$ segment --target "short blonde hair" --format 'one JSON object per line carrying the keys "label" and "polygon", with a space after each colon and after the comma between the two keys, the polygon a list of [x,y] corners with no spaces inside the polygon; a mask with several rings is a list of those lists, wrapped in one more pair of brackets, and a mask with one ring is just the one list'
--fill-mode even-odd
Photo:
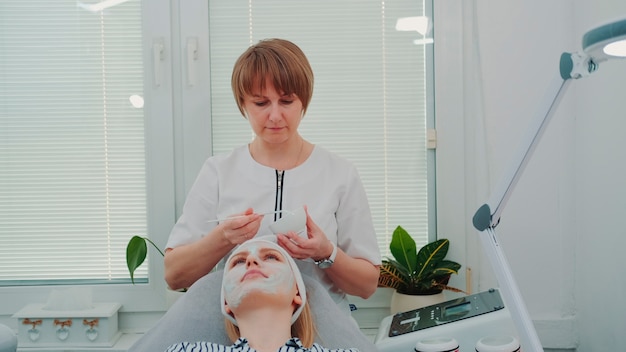
{"label": "short blonde hair", "polygon": [[[314,341],[315,336],[317,332],[315,326],[311,310],[307,300],[299,317],[291,326],[291,333],[292,337],[298,337],[301,341],[304,347],[311,348]],[[235,342],[240,336],[239,328],[232,323],[229,319],[225,319],[225,329],[232,342]]]}
{"label": "short blonde hair", "polygon": [[232,90],[239,109],[243,116],[246,116],[243,105],[245,97],[253,95],[255,91],[264,90],[267,78],[271,81],[275,89],[280,93],[288,95],[295,94],[302,103],[303,109],[302,114],[306,112],[313,93],[314,78],[312,69],[307,58],[301,49],[295,44],[287,40],[274,38],[262,40],[248,48],[238,59],[234,66],[231,81]]}

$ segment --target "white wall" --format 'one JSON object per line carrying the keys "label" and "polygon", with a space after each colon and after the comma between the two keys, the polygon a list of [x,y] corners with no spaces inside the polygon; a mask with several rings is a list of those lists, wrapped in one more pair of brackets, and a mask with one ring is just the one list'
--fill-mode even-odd
{"label": "white wall", "polygon": [[[497,232],[544,348],[571,348],[578,347],[578,351],[622,350],[626,342],[623,332],[626,320],[626,280],[622,279],[620,255],[626,244],[626,143],[624,102],[626,97],[626,62],[607,62],[590,77],[573,82],[504,210]],[[477,0],[473,2],[444,1],[434,8],[446,12],[449,23],[439,23],[436,54],[438,149],[439,204],[440,208],[439,231],[464,232],[466,238],[454,238],[459,243],[464,243],[466,250],[453,248],[455,258],[462,258],[472,270],[472,290],[479,291],[497,285],[483,256],[470,222],[475,210],[488,199],[492,190],[510,167],[509,158],[515,155],[548,85],[558,76],[558,61],[562,51],[579,51],[582,34],[589,28],[626,15],[626,2],[619,0],[584,1],[580,0],[532,0],[511,2]],[[447,147],[447,141],[461,139],[458,147]],[[458,57],[441,57],[442,53]],[[447,46],[458,50],[443,50]]]}
{"label": "white wall", "polygon": [[[607,62],[592,76],[582,83],[576,93],[577,126],[575,135],[576,165],[576,244],[576,277],[577,319],[580,337],[580,351],[598,350],[599,345],[604,350],[623,350],[626,343],[624,332],[626,325],[626,282],[623,271],[623,257],[626,246],[626,92],[623,85],[626,81],[626,60]],[[617,17],[626,18],[626,2],[619,0],[603,1],[604,6],[579,0],[575,11],[578,33],[583,33],[587,28]]]}

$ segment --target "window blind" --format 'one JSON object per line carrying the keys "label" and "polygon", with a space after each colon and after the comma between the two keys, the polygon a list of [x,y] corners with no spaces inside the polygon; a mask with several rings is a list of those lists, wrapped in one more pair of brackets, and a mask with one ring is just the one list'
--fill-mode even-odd
{"label": "window blind", "polygon": [[239,113],[231,93],[230,76],[234,62],[248,46],[262,39],[276,37],[291,40],[301,47],[309,59],[315,74],[314,96],[300,128],[301,134],[309,140],[347,158],[356,164],[367,192],[381,251],[385,255],[389,255],[388,246],[395,226],[401,225],[414,237],[419,247],[428,242],[428,193],[426,135],[427,106],[426,47],[413,42],[418,36],[417,32],[402,32],[395,29],[397,18],[425,15],[424,4],[418,1],[338,1],[330,0],[308,1],[279,0],[269,1],[216,0],[209,2],[212,136],[214,154],[224,153],[239,145],[248,143],[253,135],[248,123]]}
{"label": "window blind", "polygon": [[[125,259],[125,246],[131,234],[146,234],[146,184],[143,110],[132,106],[129,100],[130,95],[143,96],[143,80],[141,14],[141,1],[129,1],[101,12],[92,13],[78,6],[76,0],[3,0],[0,4],[0,285],[26,285],[46,283],[116,282],[129,280]],[[146,277],[146,269],[137,275]]]}

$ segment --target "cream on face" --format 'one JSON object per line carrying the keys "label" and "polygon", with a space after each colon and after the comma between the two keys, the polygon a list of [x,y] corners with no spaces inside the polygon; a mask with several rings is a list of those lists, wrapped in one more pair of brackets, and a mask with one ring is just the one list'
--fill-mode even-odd
{"label": "cream on face", "polygon": [[243,245],[232,255],[229,261],[226,265],[226,271],[223,282],[224,292],[224,298],[232,310],[236,309],[241,303],[244,298],[252,292],[263,292],[271,294],[292,294],[295,286],[295,278],[290,266],[286,259],[280,251],[265,244],[257,242]]}

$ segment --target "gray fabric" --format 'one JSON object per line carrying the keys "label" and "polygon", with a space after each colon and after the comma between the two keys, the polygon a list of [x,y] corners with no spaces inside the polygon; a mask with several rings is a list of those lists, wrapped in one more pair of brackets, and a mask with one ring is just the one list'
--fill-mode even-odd
{"label": "gray fabric", "polygon": [[[180,298],[176,302],[156,324],[130,348],[129,352],[148,352],[164,351],[172,344],[185,341],[191,342],[206,341],[228,345],[232,344],[225,331],[224,324],[224,317],[221,312],[220,296],[222,276],[222,272],[218,271],[209,274],[198,281]],[[353,320],[340,310],[320,283],[310,277],[303,275],[308,297],[312,310],[318,334],[315,340],[321,345],[328,348],[357,348],[362,352],[373,352],[377,351],[375,346],[359,329]]]}
{"label": "gray fabric", "polygon": [[13,352],[17,351],[17,345],[18,343],[16,334],[6,325],[0,324],[0,352]]}

